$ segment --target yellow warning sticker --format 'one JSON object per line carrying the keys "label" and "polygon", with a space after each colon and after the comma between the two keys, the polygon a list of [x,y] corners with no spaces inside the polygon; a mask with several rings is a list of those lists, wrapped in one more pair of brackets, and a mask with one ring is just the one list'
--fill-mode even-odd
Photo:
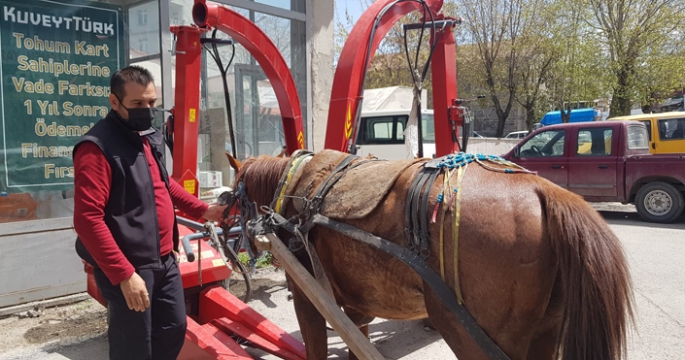
{"label": "yellow warning sticker", "polygon": [[191,194],[194,194],[195,192],[195,180],[191,179],[192,180],[184,180],[183,182],[183,186],[186,191]]}
{"label": "yellow warning sticker", "polygon": [[225,264],[223,260],[221,259],[215,259],[211,261],[214,267],[224,266]]}
{"label": "yellow warning sticker", "polygon": [[346,111],[345,130],[345,138],[349,140],[352,134],[352,120],[351,107],[351,103],[348,103],[347,112]]}
{"label": "yellow warning sticker", "polygon": [[304,149],[305,148],[304,137],[303,133],[304,132],[300,131],[297,138],[299,147],[300,149]]}
{"label": "yellow warning sticker", "polygon": [[190,108],[189,111],[189,122],[193,123],[196,122],[196,109],[194,108]]}

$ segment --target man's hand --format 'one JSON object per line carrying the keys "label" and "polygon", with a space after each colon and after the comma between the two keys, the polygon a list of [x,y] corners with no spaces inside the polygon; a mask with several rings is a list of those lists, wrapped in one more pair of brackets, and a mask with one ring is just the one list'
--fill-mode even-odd
{"label": "man's hand", "polygon": [[228,205],[226,205],[220,206],[215,203],[210,205],[207,211],[203,214],[203,218],[207,220],[218,222],[221,222],[223,214]]}
{"label": "man's hand", "polygon": [[128,307],[131,310],[142,312],[150,306],[150,300],[145,282],[135,271],[131,277],[121,282],[120,286]]}

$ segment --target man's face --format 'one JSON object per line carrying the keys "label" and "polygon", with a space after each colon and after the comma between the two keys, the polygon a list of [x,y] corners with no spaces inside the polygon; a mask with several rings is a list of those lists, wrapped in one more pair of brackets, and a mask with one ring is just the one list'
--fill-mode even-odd
{"label": "man's face", "polygon": [[129,82],[124,85],[125,94],[121,102],[112,92],[109,96],[110,105],[123,119],[128,120],[129,116],[128,112],[126,108],[132,109],[135,108],[155,108],[157,99],[156,90],[153,82],[151,82],[146,86],[141,85],[133,82]]}

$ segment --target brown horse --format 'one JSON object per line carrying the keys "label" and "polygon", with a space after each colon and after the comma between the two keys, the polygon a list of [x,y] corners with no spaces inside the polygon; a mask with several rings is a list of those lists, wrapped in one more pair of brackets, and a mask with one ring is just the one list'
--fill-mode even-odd
{"label": "brown horse", "polygon": [[[474,163],[469,165],[458,188],[461,193],[458,235],[458,279],[455,279],[452,237],[454,204],[449,208],[443,222],[431,222],[429,266],[440,275],[440,248],[437,240],[442,226],[444,233],[445,284],[456,290],[458,281],[465,306],[492,340],[512,359],[588,359],[607,360],[620,359],[625,352],[627,323],[632,319],[632,289],[627,263],[620,243],[600,215],[581,198],[537,176],[526,174],[504,174]],[[320,225],[312,229],[308,238],[315,246],[338,303],[368,337],[368,321],[376,317],[391,319],[419,319],[428,317],[459,359],[485,359],[489,358],[418,275],[398,259]],[[401,171],[375,208],[366,217],[355,219],[336,219],[402,246],[407,246],[405,235],[405,205],[410,185],[427,159],[414,162]],[[235,181],[244,183],[247,197],[259,205],[270,205],[290,158],[259,157],[246,160]],[[290,282],[298,320],[310,360],[326,359],[327,355],[326,322],[313,305],[294,284]],[[288,193],[311,193],[347,154],[323,151],[336,160],[326,164],[312,161],[303,168],[307,181],[292,181]],[[442,173],[432,187],[428,208],[432,210],[443,187]],[[291,200],[285,206],[286,218],[297,213],[297,201]],[[371,185],[361,181],[360,187]]]}

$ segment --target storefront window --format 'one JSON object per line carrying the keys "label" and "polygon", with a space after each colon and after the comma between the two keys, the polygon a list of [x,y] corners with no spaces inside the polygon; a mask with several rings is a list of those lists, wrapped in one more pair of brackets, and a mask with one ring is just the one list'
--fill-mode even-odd
{"label": "storefront window", "polygon": [[[160,107],[171,108],[174,104],[162,104],[163,97],[172,98],[175,85],[175,57],[172,53],[171,68],[162,72],[162,55],[171,50],[171,44],[160,44],[160,30],[159,1],[136,2],[121,0],[84,1],[60,0],[3,0],[0,27],[0,123],[0,223],[73,216],[73,174],[72,149],[78,139],[109,111],[109,79],[115,71],[131,63],[149,69],[155,79]],[[280,110],[270,83],[260,66],[243,46],[236,44],[234,57],[226,75],[238,158],[280,152],[284,144]],[[223,184],[230,184],[233,177],[224,153],[232,150],[222,77],[218,67],[207,51],[203,53],[202,89],[199,170],[223,173]],[[304,22],[236,7],[229,7],[259,25],[278,47],[295,80],[302,109],[302,119],[306,119],[306,43]],[[169,23],[173,25],[192,25],[192,0],[167,0]],[[263,5],[304,13],[305,0],[256,0]],[[225,67],[232,51],[230,46],[222,46],[219,50]],[[163,85],[172,87],[172,94],[163,94]],[[163,120],[161,116],[154,124],[161,125]]]}
{"label": "storefront window", "polygon": [[[73,212],[73,175],[72,150],[77,140],[108,112],[109,81],[111,74],[124,65],[125,41],[124,10],[121,6],[96,2],[80,3],[65,0],[43,1],[3,0],[0,27],[0,122],[0,222],[9,222],[71,216]],[[147,13],[148,24],[153,17]]]}
{"label": "storefront window", "polygon": [[[217,50],[223,67],[227,69],[226,78],[231,108],[230,117],[235,136],[236,156],[242,160],[248,157],[263,154],[277,155],[283,150],[284,141],[281,114],[272,86],[257,62],[243,46],[237,43],[234,47],[225,45],[218,46]],[[200,153],[198,158],[200,171],[221,172],[223,184],[230,185],[233,177],[233,172],[227,161],[226,152],[234,153],[229,128],[229,115],[227,111],[222,74],[213,56],[212,45],[206,44],[203,54],[202,95],[199,145]],[[306,118],[306,52],[304,22],[274,16],[244,9],[218,4],[234,10],[259,26],[279,49],[291,71],[297,85],[304,120]],[[193,1],[186,0],[171,8],[172,21],[174,12],[189,22]],[[225,33],[217,31],[216,37],[220,39],[230,39]],[[201,190],[217,185],[200,183]],[[205,37],[211,38],[214,33],[208,32]]]}

